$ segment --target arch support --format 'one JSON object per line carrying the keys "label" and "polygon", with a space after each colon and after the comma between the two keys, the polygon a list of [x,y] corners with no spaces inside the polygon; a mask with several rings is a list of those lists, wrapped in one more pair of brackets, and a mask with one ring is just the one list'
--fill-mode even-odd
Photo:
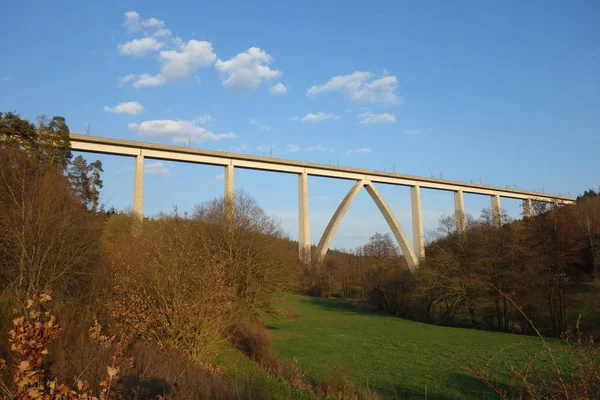
{"label": "arch support", "polygon": [[321,265],[329,248],[332,239],[342,219],[350,205],[360,190],[365,184],[364,180],[356,182],[344,198],[333,215],[326,228],[319,242],[317,250],[317,264]]}
{"label": "arch support", "polygon": [[393,233],[402,251],[411,271],[413,271],[418,267],[419,261],[416,255],[398,221],[389,207],[381,195],[375,187],[369,180],[365,184],[365,188],[380,210]]}
{"label": "arch support", "polygon": [[393,213],[379,192],[369,180],[362,180],[356,182],[344,198],[338,207],[327,226],[319,243],[317,250],[317,264],[321,265],[329,248],[332,239],[342,219],[350,205],[362,187],[364,186],[371,197],[383,215],[399,245],[403,253],[411,271],[413,271],[418,267],[419,261],[405,234]]}

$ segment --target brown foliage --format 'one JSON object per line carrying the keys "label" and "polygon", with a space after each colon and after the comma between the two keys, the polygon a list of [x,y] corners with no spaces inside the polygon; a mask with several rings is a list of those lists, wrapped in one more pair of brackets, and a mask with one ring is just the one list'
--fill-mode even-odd
{"label": "brown foliage", "polygon": [[25,152],[12,148],[0,148],[0,233],[0,290],[15,289],[24,297],[32,294],[34,290],[52,288],[59,294],[69,293],[74,294],[81,293],[86,284],[86,278],[96,264],[99,254],[98,238],[100,231],[100,222],[86,212],[79,201],[71,192],[64,176],[59,168],[40,164],[29,158]]}
{"label": "brown foliage", "polygon": [[121,329],[131,335],[155,344],[164,349],[171,347],[178,348],[194,356],[201,356],[206,353],[208,344],[215,340],[231,320],[235,298],[234,291],[228,284],[223,264],[202,245],[203,241],[195,222],[176,216],[147,222],[139,232],[123,234],[109,250],[109,266],[112,277],[112,294],[106,308]]}
{"label": "brown foliage", "polygon": [[[42,400],[59,399],[107,400],[116,398],[117,394],[111,385],[118,373],[123,361],[123,350],[126,344],[122,342],[117,343],[115,353],[111,358],[112,363],[107,369],[106,377],[100,382],[100,391],[97,397],[90,391],[88,383],[75,377],[73,384],[60,383],[52,376],[45,358],[49,354],[48,345],[60,336],[62,329],[56,322],[55,318],[47,309],[44,304],[51,300],[48,290],[39,295],[34,293],[31,298],[24,301],[19,301],[20,307],[14,312],[19,315],[13,320],[13,327],[9,332],[9,340],[13,357],[12,386],[0,380],[0,390],[3,394],[5,399],[38,399]],[[0,360],[0,369],[6,368],[5,360]]]}
{"label": "brown foliage", "polygon": [[240,191],[236,193],[233,204],[229,204],[222,198],[197,206],[192,218],[204,227],[202,244],[207,252],[213,253],[225,268],[227,281],[235,290],[235,294],[245,309],[255,311],[265,308],[270,303],[269,295],[274,292],[291,288],[292,269],[296,261],[296,253],[289,251],[289,241],[284,237],[278,222],[263,211],[252,197]]}

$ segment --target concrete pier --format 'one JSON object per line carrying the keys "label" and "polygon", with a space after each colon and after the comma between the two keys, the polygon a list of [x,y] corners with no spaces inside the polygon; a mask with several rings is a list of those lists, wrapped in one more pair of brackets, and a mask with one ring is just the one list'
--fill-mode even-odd
{"label": "concrete pier", "polygon": [[461,188],[454,192],[455,217],[456,221],[456,228],[457,232],[462,233],[466,231],[466,215],[464,203],[464,196],[463,192]]}
{"label": "concrete pier", "polygon": [[298,175],[298,219],[299,225],[298,230],[299,252],[299,258],[301,262],[307,265],[311,264],[311,253],[310,230],[309,208],[308,199],[308,174],[304,172]]}
{"label": "concrete pier", "polygon": [[414,252],[417,258],[422,259],[425,257],[424,235],[423,230],[423,225],[421,203],[420,187],[418,184],[410,188],[411,196],[411,208],[412,220],[413,242]]}
{"label": "concrete pier", "polygon": [[133,213],[138,216],[139,219],[143,219],[143,202],[144,180],[144,156],[141,150],[140,153],[136,156],[134,172],[134,182],[133,205]]}

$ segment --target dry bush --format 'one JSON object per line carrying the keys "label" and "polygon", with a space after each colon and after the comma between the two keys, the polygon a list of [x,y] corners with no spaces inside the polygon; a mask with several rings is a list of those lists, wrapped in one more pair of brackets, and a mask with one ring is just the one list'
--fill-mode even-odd
{"label": "dry bush", "polygon": [[[161,350],[141,342],[129,346],[127,338],[106,337],[97,323],[85,332],[80,331],[85,322],[73,321],[63,329],[44,305],[51,299],[46,293],[20,304],[19,313],[10,332],[10,342],[12,346],[12,367],[4,377],[11,379],[0,380],[0,399],[83,399],[91,400],[128,399],[134,400],[151,399],[246,399],[263,397],[255,397],[251,387],[235,389],[221,370],[194,360],[184,352],[173,348]],[[89,387],[99,387],[99,397],[94,396]],[[0,358],[0,370],[6,369],[6,362]],[[89,318],[83,318],[87,324]]]}
{"label": "dry bush", "polygon": [[[72,383],[60,383],[52,374],[46,357],[49,353],[48,345],[59,337],[62,331],[61,326],[57,324],[56,318],[46,309],[46,303],[52,300],[48,290],[39,295],[35,293],[25,301],[19,300],[19,308],[14,310],[17,315],[13,321],[13,326],[9,333],[9,340],[11,347],[12,364],[10,370],[12,377],[12,382],[8,383],[0,379],[0,392],[5,400],[12,399],[38,399],[43,400],[58,399],[103,400],[116,399],[120,393],[114,389],[113,384],[119,372],[127,362],[124,356],[124,349],[126,345],[126,340],[121,340],[115,344],[115,352],[110,358],[110,362],[103,379],[99,384],[99,395],[95,396],[89,388],[88,382],[81,380],[79,376],[74,378]],[[0,359],[0,370],[7,369],[5,359]]]}
{"label": "dry bush", "polygon": [[235,288],[237,297],[242,301],[245,308],[255,311],[263,308],[269,304],[271,293],[291,287],[296,257],[295,251],[290,252],[287,245],[291,242],[284,237],[278,222],[263,211],[252,197],[242,192],[237,192],[233,204],[227,204],[224,199],[217,199],[196,207],[193,216],[194,220],[202,224],[205,230],[203,244],[207,251],[213,252],[224,265],[228,282]]}
{"label": "dry bush", "polygon": [[0,148],[0,290],[17,290],[22,297],[32,294],[34,290],[41,290],[51,288],[58,294],[80,294],[86,286],[87,278],[97,262],[99,254],[99,246],[100,222],[84,210],[79,200],[73,195],[63,174],[56,167],[40,164],[29,158],[25,152],[10,148]]}
{"label": "dry bush", "polygon": [[280,367],[280,362],[276,357],[269,341],[267,332],[263,324],[249,318],[243,318],[228,326],[224,334],[233,347],[239,350],[251,359],[255,361],[269,372],[276,372]]}
{"label": "dry bush", "polygon": [[157,396],[167,397],[174,400],[179,399],[196,399],[200,400],[217,399],[237,399],[247,397],[239,390],[233,387],[225,375],[220,371],[208,368],[204,365],[190,358],[190,356],[179,350],[173,348],[162,350],[154,348],[148,344],[138,343],[132,348],[130,353],[135,359],[135,367],[122,377],[125,398],[153,399]]}
{"label": "dry bush", "polygon": [[144,223],[140,231],[133,233],[124,233],[108,251],[109,269],[112,276],[112,294],[106,308],[121,330],[137,338],[141,338],[164,349],[172,347],[180,349],[195,357],[205,356],[208,350],[207,345],[220,337],[220,333],[231,321],[235,298],[233,290],[228,286],[224,265],[202,246],[202,237],[195,222],[174,216]]}

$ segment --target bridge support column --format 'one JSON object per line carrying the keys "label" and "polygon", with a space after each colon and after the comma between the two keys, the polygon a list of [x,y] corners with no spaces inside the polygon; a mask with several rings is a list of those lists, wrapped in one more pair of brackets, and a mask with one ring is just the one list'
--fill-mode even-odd
{"label": "bridge support column", "polygon": [[500,201],[500,197],[497,193],[496,195],[491,196],[491,202],[492,208],[491,206],[492,213],[493,223],[495,227],[501,227],[502,225],[502,214]]}
{"label": "bridge support column", "polygon": [[234,187],[234,166],[230,160],[230,164],[225,166],[224,177],[224,197],[225,201],[233,203],[235,194]]}
{"label": "bridge support column", "polygon": [[523,200],[523,217],[526,218],[531,218],[532,216],[532,203],[531,199],[527,199]]}
{"label": "bridge support column", "polygon": [[141,150],[140,154],[136,156],[134,172],[134,182],[133,205],[133,213],[141,220],[143,220],[143,201],[144,179],[144,156]]}
{"label": "bridge support column", "polygon": [[419,261],[398,221],[389,207],[381,195],[375,187],[370,181],[366,181],[365,187],[383,215],[399,245],[411,271],[413,271],[418,267]]}
{"label": "bridge support column", "polygon": [[336,210],[328,224],[319,242],[317,250],[317,264],[321,265],[327,252],[331,241],[342,219],[354,198],[365,184],[364,180],[356,182],[344,198]]}
{"label": "bridge support column", "polygon": [[413,241],[413,245],[415,254],[417,258],[422,259],[425,257],[424,237],[423,231],[422,212],[421,205],[420,188],[418,184],[411,187],[411,201],[412,219]]}
{"label": "bridge support column", "polygon": [[308,190],[308,174],[304,172],[298,175],[298,217],[299,225],[298,229],[299,253],[299,259],[304,264],[308,266],[311,262],[310,224],[309,215]]}
{"label": "bridge support column", "polygon": [[226,219],[226,223],[229,229],[232,229],[234,225],[234,210],[235,202],[234,179],[234,167],[231,159],[229,164],[225,166],[224,177],[224,210]]}
{"label": "bridge support column", "polygon": [[462,233],[466,232],[466,216],[464,204],[464,197],[462,189],[460,189],[454,192],[455,215],[456,223],[456,228],[457,232]]}

